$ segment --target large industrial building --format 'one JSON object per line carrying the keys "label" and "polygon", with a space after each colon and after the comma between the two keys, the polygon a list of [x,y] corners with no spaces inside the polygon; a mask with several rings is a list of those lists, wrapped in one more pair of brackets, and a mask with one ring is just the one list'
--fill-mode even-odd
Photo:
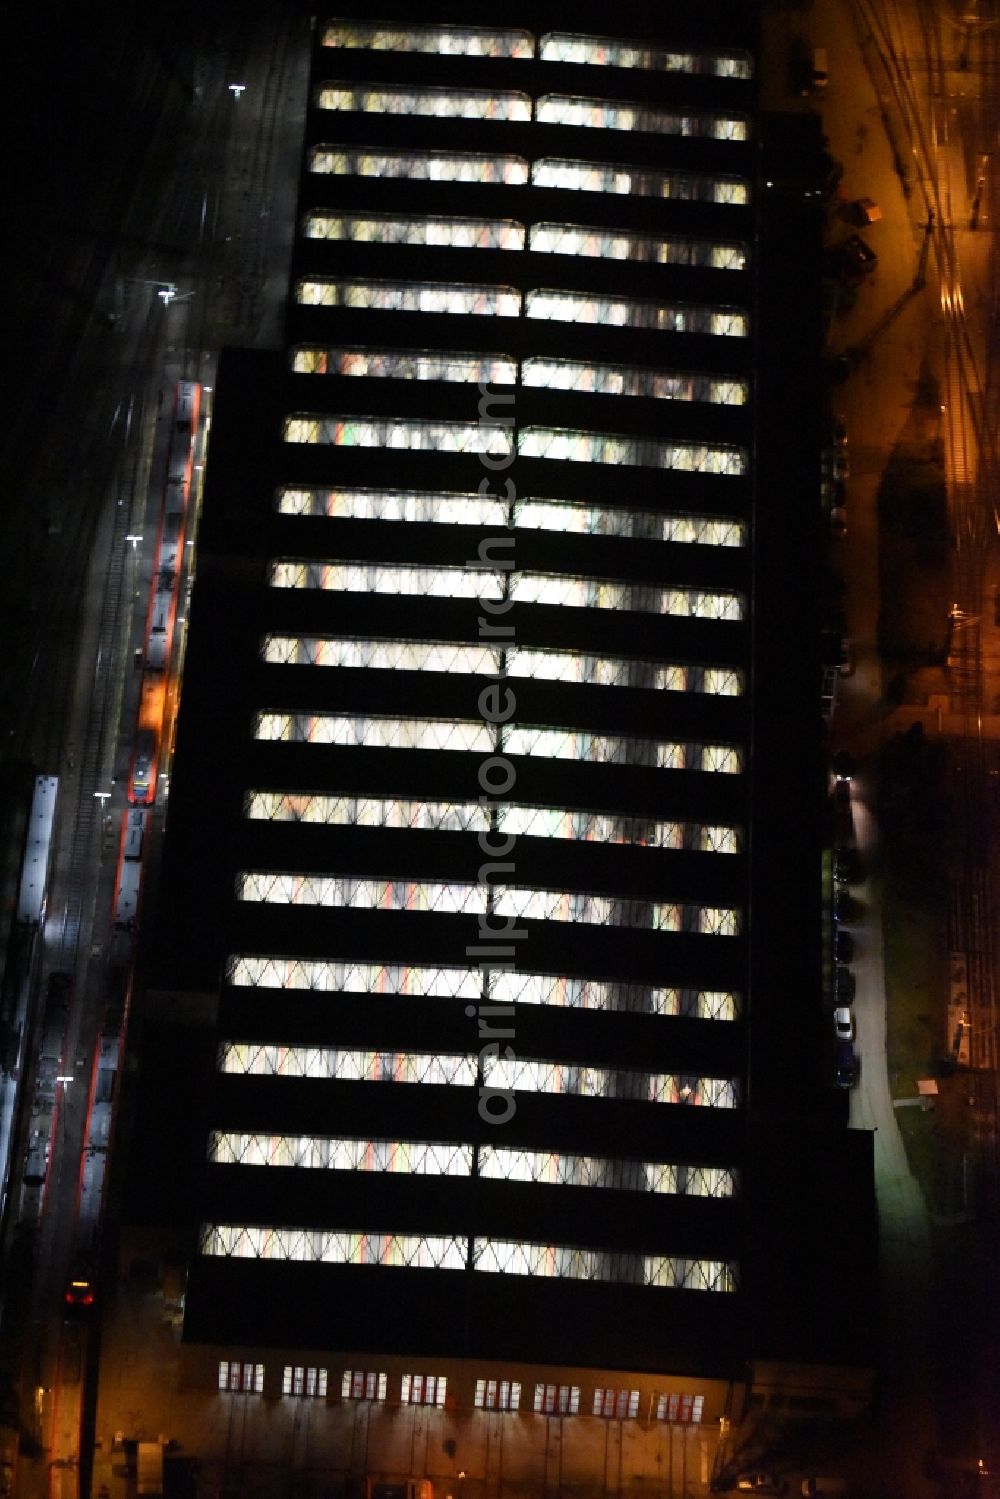
{"label": "large industrial building", "polygon": [[821,998],[821,816],[825,790],[819,715],[819,341],[815,207],[782,126],[757,110],[755,5],[499,4],[476,26],[467,6],[386,4],[378,16],[317,19],[285,348],[224,354],[220,364],[163,863],[135,1000],[114,1245],[121,1283],[105,1329],[97,1426],[99,1475],[125,1471],[119,1453],[151,1441],[225,1491],[358,1495],[378,1484],[431,1483],[435,1496],[700,1492],[725,1470],[733,1431],[749,1412],[856,1415],[868,1402],[874,1226],[870,1139],[847,1130]]}

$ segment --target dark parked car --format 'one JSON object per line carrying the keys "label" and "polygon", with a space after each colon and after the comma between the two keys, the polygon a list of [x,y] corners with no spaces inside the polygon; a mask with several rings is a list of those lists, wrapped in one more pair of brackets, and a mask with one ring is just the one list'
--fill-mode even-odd
{"label": "dark parked car", "polygon": [[63,1299],[64,1304],[63,1315],[69,1317],[85,1314],[95,1303],[95,1287],[88,1271],[82,1268],[76,1270],[65,1288]]}
{"label": "dark parked car", "polygon": [[835,919],[839,922],[849,921],[855,913],[855,903],[849,890],[844,887],[839,887],[834,891],[833,910]]}
{"label": "dark parked car", "polygon": [[845,884],[857,882],[860,876],[860,864],[857,850],[853,848],[840,848],[835,851],[834,866],[835,877],[838,882]]}
{"label": "dark parked car", "polygon": [[835,994],[838,1004],[848,1004],[855,998],[856,988],[856,982],[854,974],[849,968],[838,964],[835,968]]}
{"label": "dark parked car", "polygon": [[846,1041],[836,1042],[835,1061],[835,1076],[837,1086],[843,1088],[851,1088],[857,1083],[860,1073],[860,1061],[855,1051],[853,1043]]}
{"label": "dark parked car", "polygon": [[839,751],[833,756],[832,765],[834,775],[839,779],[849,781],[853,778],[856,767],[854,757],[845,751]]}
{"label": "dark parked car", "polygon": [[847,208],[844,215],[850,222],[863,226],[869,225],[881,221],[883,216],[879,205],[870,198],[864,197],[853,201]]}
{"label": "dark parked car", "polygon": [[838,963],[850,963],[854,956],[855,947],[853,935],[849,931],[842,929],[838,929],[835,934],[834,941],[834,956]]}
{"label": "dark parked car", "polygon": [[841,248],[844,263],[849,267],[857,268],[864,274],[871,274],[878,266],[878,256],[859,235],[853,234],[843,244]]}
{"label": "dark parked car", "polygon": [[57,971],[50,974],[47,981],[44,1023],[46,1027],[58,1024],[61,1017],[63,1021],[69,1004],[72,980],[69,974]]}

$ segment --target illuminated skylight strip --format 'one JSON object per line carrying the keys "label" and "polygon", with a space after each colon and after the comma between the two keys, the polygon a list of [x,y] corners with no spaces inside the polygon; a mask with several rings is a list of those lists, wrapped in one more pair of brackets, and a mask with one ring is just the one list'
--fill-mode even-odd
{"label": "illuminated skylight strip", "polygon": [[[379,714],[363,715],[273,711],[261,711],[257,716],[253,735],[260,740],[356,748],[440,750],[492,754],[496,748],[492,727],[481,721],[405,718]],[[565,727],[510,725],[504,732],[503,749],[506,754],[605,764],[634,765],[657,769],[737,774],[744,769],[743,751],[739,745],[692,741],[663,741],[637,736],[606,734]]]}
{"label": "illuminated skylight strip", "polygon": [[226,971],[227,983],[234,988],[264,988],[330,994],[350,993],[359,995],[473,1001],[485,999],[494,1004],[526,1004],[608,1012],[625,1012],[728,1022],[737,1019],[742,1007],[741,996],[735,992],[676,987],[655,987],[629,982],[499,969],[486,971],[455,967],[426,967],[379,963],[347,963],[305,958],[242,954],[229,957]]}
{"label": "illuminated skylight strip", "polygon": [[495,914],[520,919],[643,929],[663,932],[730,937],[739,935],[741,923],[739,909],[600,894],[529,887],[412,880],[363,878],[345,875],[249,870],[236,875],[236,895],[241,902],[389,912],[485,915],[491,890]]}
{"label": "illuminated skylight strip", "polygon": [[[492,825],[490,809],[484,802],[425,801],[417,799],[258,790],[245,793],[244,815],[251,820],[406,830],[488,833]],[[591,841],[605,844],[628,844],[652,848],[727,853],[738,853],[742,839],[737,827],[637,817],[559,807],[504,803],[496,811],[497,832],[510,835]]]}
{"label": "illuminated skylight strip", "polygon": [[447,525],[492,525],[570,534],[620,537],[700,546],[745,547],[748,528],[740,519],[679,512],[666,513],[618,507],[609,508],[582,501],[522,497],[509,507],[501,498],[488,494],[401,489],[286,487],[278,491],[276,505],[281,514],[356,520],[378,520]]}

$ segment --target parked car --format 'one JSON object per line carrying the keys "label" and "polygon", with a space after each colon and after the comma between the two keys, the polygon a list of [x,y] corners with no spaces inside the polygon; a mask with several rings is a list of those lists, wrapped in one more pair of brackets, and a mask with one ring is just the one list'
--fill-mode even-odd
{"label": "parked car", "polygon": [[855,903],[849,890],[842,886],[835,890],[833,902],[833,912],[836,922],[850,921],[855,913]]}
{"label": "parked car", "polygon": [[860,870],[858,854],[856,848],[839,848],[835,851],[834,862],[834,872],[836,880],[840,883],[847,884],[856,882],[860,874]]}
{"label": "parked car", "polygon": [[845,216],[858,225],[869,225],[880,221],[883,215],[879,205],[869,197],[864,197],[853,201],[849,206]]}
{"label": "parked car", "polygon": [[842,244],[841,251],[845,264],[860,271],[865,275],[870,274],[878,267],[878,256],[864,240],[857,234],[853,234]]}
{"label": "parked car", "polygon": [[767,1495],[779,1495],[785,1492],[787,1485],[783,1484],[775,1475],[767,1473],[746,1473],[738,1476],[736,1482],[736,1491]]}
{"label": "parked car", "polygon": [[853,935],[849,931],[839,928],[835,933],[834,940],[834,958],[839,963],[850,963],[854,956],[855,947]]}
{"label": "parked car", "polygon": [[95,1301],[95,1285],[88,1271],[82,1268],[78,1268],[67,1283],[63,1297],[64,1306],[63,1311],[65,1316],[79,1315],[92,1307]]}
{"label": "parked car", "polygon": [[835,355],[828,361],[827,368],[828,376],[832,383],[839,384],[844,382],[852,372],[857,362],[857,356],[855,352],[849,349]]}
{"label": "parked car", "polygon": [[830,514],[830,525],[831,535],[836,539],[842,539],[846,536],[847,528],[846,512],[842,506],[832,507]]}
{"label": "parked car", "polygon": [[850,782],[853,778],[856,768],[856,763],[853,756],[848,751],[839,751],[832,757],[832,767],[835,777],[839,780]]}
{"label": "parked car", "polygon": [[833,1499],[848,1495],[848,1488],[845,1480],[838,1477],[808,1477],[802,1480],[801,1493],[807,1499]]}
{"label": "parked car", "polygon": [[834,419],[831,430],[831,439],[835,447],[841,448],[846,447],[848,440],[848,430],[846,419],[842,414],[838,414]]}
{"label": "parked car", "polygon": [[837,1087],[850,1088],[856,1085],[860,1075],[860,1062],[852,1042],[840,1041],[836,1043],[835,1066],[835,1078]]}
{"label": "parked car", "polygon": [[833,478],[835,482],[846,482],[850,477],[850,465],[849,460],[845,452],[842,451],[837,453],[833,460],[831,470]]}
{"label": "parked car", "polygon": [[838,1006],[834,1012],[834,1024],[836,1041],[848,1041],[853,1042],[855,1033],[853,1011],[847,1006]]}
{"label": "parked car", "polygon": [[851,969],[843,965],[837,964],[834,971],[834,990],[836,999],[839,1005],[849,1004],[854,1000],[856,992],[856,981],[855,976]]}

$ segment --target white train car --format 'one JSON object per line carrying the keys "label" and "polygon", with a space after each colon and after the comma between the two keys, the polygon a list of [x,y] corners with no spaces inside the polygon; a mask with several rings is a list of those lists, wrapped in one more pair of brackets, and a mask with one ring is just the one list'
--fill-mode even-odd
{"label": "white train car", "polygon": [[134,806],[154,803],[162,748],[166,679],[171,663],[195,456],[198,445],[202,387],[197,382],[179,381],[174,392],[166,466],[142,658],[144,672],[136,736],[129,781],[129,799]]}
{"label": "white train car", "polygon": [[123,814],[120,854],[116,875],[110,957],[112,964],[127,967],[132,955],[139,912],[143,870],[143,854],[148,825],[149,814],[137,808],[131,808]]}
{"label": "white train car", "polygon": [[36,776],[29,817],[18,895],[17,920],[30,925],[41,925],[44,915],[59,781],[56,776]]}

